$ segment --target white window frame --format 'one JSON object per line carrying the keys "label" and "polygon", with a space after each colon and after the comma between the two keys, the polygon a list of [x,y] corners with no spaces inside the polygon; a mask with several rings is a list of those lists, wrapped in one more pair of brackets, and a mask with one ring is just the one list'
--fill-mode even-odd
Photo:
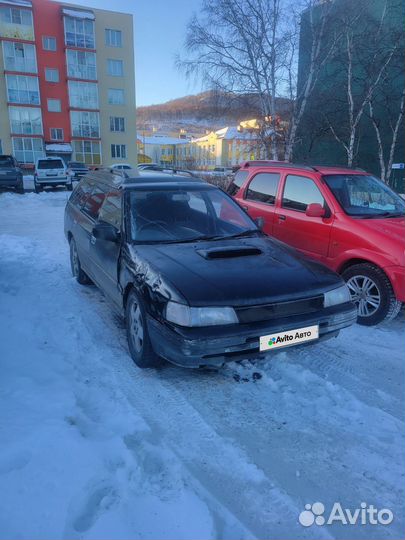
{"label": "white window frame", "polygon": [[[55,36],[42,36],[42,46],[43,50],[54,52],[57,51],[57,41]],[[54,47],[49,46],[52,43],[54,43]]]}
{"label": "white window frame", "polygon": [[127,159],[126,145],[124,144],[111,144],[111,156],[112,158],[123,159]]}
{"label": "white window frame", "polygon": [[[45,81],[53,83],[60,83],[59,70],[58,68],[45,67]],[[54,74],[56,74],[56,79],[51,77],[50,79],[49,76],[51,73]]]}
{"label": "white window frame", "polygon": [[[52,112],[57,113],[61,112],[62,107],[61,104],[61,100],[57,98],[47,98],[47,108],[48,112]],[[52,109],[50,106],[50,103],[52,103],[56,105],[58,102],[59,106],[57,109]]]}
{"label": "white window frame", "polygon": [[[41,109],[36,107],[24,107],[10,106],[9,110],[10,130],[12,134],[19,135],[43,135],[43,129]],[[32,116],[35,116],[40,121],[34,123]],[[13,118],[13,114],[19,116],[19,120]],[[29,129],[26,131],[25,126],[29,125]],[[28,119],[23,117],[28,116]],[[16,129],[16,124],[19,126]]]}
{"label": "white window frame", "polygon": [[119,30],[107,28],[105,30],[105,45],[110,47],[121,48],[122,48],[122,37],[123,31]]}
{"label": "white window frame", "polygon": [[[0,15],[1,23],[6,24],[24,26],[28,27],[33,28],[33,18],[31,10],[17,7],[0,6]],[[28,24],[22,22],[23,17],[22,16],[22,12],[29,15],[30,22]],[[3,15],[7,10],[9,13],[9,20],[4,20]],[[15,16],[18,14],[20,21],[14,20],[19,18]]]}
{"label": "white window frame", "polygon": [[[64,17],[64,30],[65,44],[66,46],[77,47],[87,49],[95,49],[96,46],[95,41],[95,27],[94,20],[83,18],[73,17],[66,15]],[[67,28],[70,20],[74,26],[74,32],[70,32]],[[86,24],[91,24],[92,28],[91,32],[86,32]],[[74,39],[68,42],[67,33],[74,35]],[[91,42],[91,46],[87,46],[87,41],[86,37],[88,37]],[[83,41],[80,40],[79,36],[83,36]]]}
{"label": "white window frame", "polygon": [[[42,157],[45,155],[42,138],[24,137],[12,137],[13,154],[17,161],[24,163],[35,163],[37,158]],[[16,147],[16,140],[21,140],[24,147],[23,150],[18,150]],[[34,150],[34,146],[33,141],[39,141],[41,144],[41,150]],[[31,160],[26,159],[28,152],[32,152],[33,159]],[[32,148],[24,148],[29,144]],[[22,153],[22,159],[21,156],[21,151]]]}
{"label": "white window frame", "polygon": [[[64,132],[63,128],[50,128],[50,140],[57,141],[64,141]],[[58,131],[61,132],[61,137],[56,137],[55,138],[54,133]]]}
{"label": "white window frame", "polygon": [[82,81],[77,81],[69,80],[68,83],[69,99],[69,103],[71,107],[83,109],[99,109],[99,105],[98,84],[94,82]]}
{"label": "white window frame", "polygon": [[[39,86],[38,77],[34,76],[22,75],[6,74],[6,79],[7,99],[9,103],[19,104],[41,105]],[[36,90],[28,89],[28,81],[35,81],[34,87],[36,85]],[[11,92],[17,92],[18,96],[18,101],[11,99]],[[10,83],[12,79],[16,82],[17,89],[10,89]],[[22,99],[22,94],[26,92],[29,99],[26,100]],[[38,100],[31,100],[31,95],[37,95]]]}
{"label": "white window frame", "polygon": [[[112,132],[125,133],[125,117],[110,116],[110,131]],[[118,128],[122,127],[124,129],[116,129],[118,124]]]}
{"label": "white window frame", "polygon": [[124,75],[124,65],[123,60],[119,59],[107,59],[107,73],[109,76],[118,77],[123,77]]}
{"label": "white window frame", "polygon": [[[74,155],[74,159],[77,161],[83,162],[89,165],[98,165],[102,163],[102,150],[101,141],[93,140],[72,140],[73,151]],[[95,162],[94,157],[95,155],[100,155],[100,160]],[[90,152],[85,152],[85,145],[90,146]],[[99,152],[94,151],[94,149],[98,145]],[[86,159],[86,155],[91,156],[90,160]],[[78,151],[77,148],[80,144],[81,150]]]}
{"label": "white window frame", "polygon": [[[115,88],[109,88],[108,91],[108,99],[107,97],[108,104],[113,105],[124,105],[125,103],[125,94],[123,89]],[[114,96],[114,92],[116,97],[118,91],[120,96],[122,96],[122,101],[117,101],[115,97]]]}
{"label": "white window frame", "polygon": [[[4,69],[7,71],[15,71],[27,73],[37,73],[37,62],[35,45],[32,44],[2,40],[2,46],[4,65]],[[19,49],[21,46],[23,51],[23,56],[17,56],[16,53],[17,48]],[[9,45],[11,43],[12,55],[7,56],[6,49],[10,49]],[[33,56],[29,58],[27,55],[27,50],[33,51]],[[29,67],[34,69],[27,69],[28,62],[30,62]]]}
{"label": "white window frame", "polygon": [[100,120],[98,112],[90,111],[71,111],[70,114],[71,129],[72,131],[72,137],[82,137],[88,139],[95,139],[100,138]]}
{"label": "white window frame", "polygon": [[[79,51],[71,49],[66,49],[66,57],[67,69],[68,77],[93,81],[97,81],[97,61],[96,54],[92,51]],[[83,54],[85,56],[86,63],[79,63],[78,60],[79,56]],[[94,65],[87,62],[90,58],[94,59]],[[72,63],[73,56],[75,61],[76,62]]]}

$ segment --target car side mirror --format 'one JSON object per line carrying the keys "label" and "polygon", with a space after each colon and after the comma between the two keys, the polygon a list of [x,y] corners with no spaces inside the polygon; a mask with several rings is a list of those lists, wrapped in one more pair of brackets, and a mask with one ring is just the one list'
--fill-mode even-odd
{"label": "car side mirror", "polygon": [[326,211],[324,207],[319,203],[312,203],[307,206],[306,211],[306,215],[309,217],[316,217],[318,218],[325,217],[326,213]]}
{"label": "car side mirror", "polygon": [[254,221],[258,228],[262,231],[264,227],[265,223],[265,221],[263,217],[257,217],[259,218],[255,218]]}
{"label": "car side mirror", "polygon": [[93,236],[97,239],[113,242],[117,242],[121,236],[115,227],[109,224],[103,223],[97,223],[93,228],[92,232]]}

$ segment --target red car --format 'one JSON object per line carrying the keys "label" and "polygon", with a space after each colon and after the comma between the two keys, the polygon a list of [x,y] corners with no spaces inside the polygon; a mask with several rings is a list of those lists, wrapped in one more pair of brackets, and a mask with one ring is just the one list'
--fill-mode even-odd
{"label": "red car", "polygon": [[365,325],[373,325],[396,316],[405,300],[405,202],[383,182],[363,170],[333,167],[297,165],[283,162],[252,161],[243,163],[228,188],[228,193],[254,218],[264,218],[263,232],[290,245],[334,270],[343,276],[358,307],[358,322]]}

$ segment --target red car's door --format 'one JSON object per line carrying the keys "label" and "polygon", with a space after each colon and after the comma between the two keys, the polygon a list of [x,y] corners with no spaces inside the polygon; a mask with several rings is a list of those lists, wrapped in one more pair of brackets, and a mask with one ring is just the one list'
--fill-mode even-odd
{"label": "red car's door", "polygon": [[261,217],[264,218],[264,224],[263,231],[267,234],[271,235],[273,231],[274,215],[275,202],[280,181],[280,173],[266,172],[257,172],[250,180],[244,192],[243,199],[238,201],[248,212],[250,216],[254,219]]}
{"label": "red car's door", "polygon": [[[275,209],[273,232],[273,236],[313,257],[325,262],[328,253],[333,220],[333,214],[319,186],[313,178],[295,174],[285,174],[282,192]],[[306,215],[306,207],[312,203],[320,203],[326,210],[326,217],[310,217]]]}

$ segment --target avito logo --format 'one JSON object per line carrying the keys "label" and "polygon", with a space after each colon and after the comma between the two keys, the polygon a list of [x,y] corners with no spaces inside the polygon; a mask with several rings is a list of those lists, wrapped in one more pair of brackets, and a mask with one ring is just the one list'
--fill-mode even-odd
{"label": "avito logo", "polygon": [[301,512],[298,519],[301,525],[308,527],[314,524],[321,526],[325,524],[330,525],[334,523],[340,523],[343,525],[364,525],[368,524],[375,525],[389,525],[394,519],[393,513],[390,509],[384,508],[379,510],[372,505],[368,505],[364,502],[360,503],[360,508],[351,509],[347,508],[343,508],[339,502],[335,502],[328,516],[325,516],[325,507],[323,503],[319,502],[305,505],[305,510]]}

